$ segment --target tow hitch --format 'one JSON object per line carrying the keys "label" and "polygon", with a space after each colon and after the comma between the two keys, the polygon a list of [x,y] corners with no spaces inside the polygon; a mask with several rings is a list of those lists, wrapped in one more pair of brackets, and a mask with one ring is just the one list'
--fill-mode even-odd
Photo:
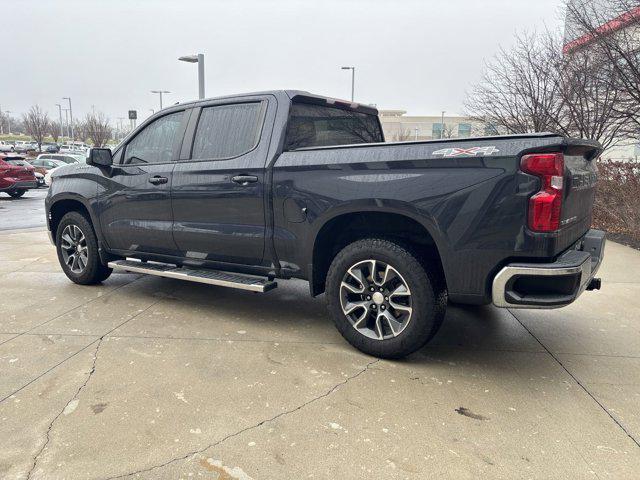
{"label": "tow hitch", "polygon": [[589,283],[586,289],[586,290],[590,291],[595,290],[600,290],[601,286],[601,278],[593,278]]}

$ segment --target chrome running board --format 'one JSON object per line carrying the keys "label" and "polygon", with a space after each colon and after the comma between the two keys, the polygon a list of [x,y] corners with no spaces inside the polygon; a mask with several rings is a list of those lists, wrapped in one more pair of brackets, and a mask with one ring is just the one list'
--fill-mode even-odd
{"label": "chrome running board", "polygon": [[266,278],[236,273],[205,269],[198,269],[183,267],[177,267],[174,265],[152,262],[147,262],[128,260],[109,261],[108,266],[116,271],[145,274],[214,285],[245,290],[263,293],[268,291],[277,287],[277,283]]}

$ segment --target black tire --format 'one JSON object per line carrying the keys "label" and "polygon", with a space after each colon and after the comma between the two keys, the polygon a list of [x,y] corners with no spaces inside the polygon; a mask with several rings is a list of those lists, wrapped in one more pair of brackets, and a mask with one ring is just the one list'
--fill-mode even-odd
{"label": "black tire", "polygon": [[[82,214],[76,211],[65,214],[59,223],[55,235],[58,258],[63,271],[70,280],[78,284],[86,285],[97,284],[107,279],[113,270],[102,264],[98,251],[98,244],[96,236],[90,221]],[[74,228],[72,226],[78,227],[85,239],[84,243],[87,251],[87,260],[86,265],[79,272],[73,271],[72,266],[65,262],[62,245],[63,241],[62,237],[66,227]]]}
{"label": "black tire", "polygon": [[[444,318],[447,301],[447,295],[443,280],[435,269],[431,269],[419,261],[419,257],[408,248],[395,241],[378,238],[367,238],[351,243],[339,252],[331,263],[326,280],[326,294],[328,307],[337,328],[343,336],[351,345],[365,353],[382,358],[402,358],[423,347],[437,332]],[[372,259],[392,267],[409,289],[411,311],[410,316],[402,330],[395,336],[379,338],[371,338],[356,329],[342,309],[341,286],[350,269],[354,266]],[[364,322],[375,322],[375,317],[386,304],[388,309],[393,310],[393,306],[389,307],[389,302],[384,302],[375,313],[369,309],[373,316]]]}
{"label": "black tire", "polygon": [[19,198],[23,196],[26,192],[26,190],[22,189],[21,190],[17,190],[6,192],[13,198]]}

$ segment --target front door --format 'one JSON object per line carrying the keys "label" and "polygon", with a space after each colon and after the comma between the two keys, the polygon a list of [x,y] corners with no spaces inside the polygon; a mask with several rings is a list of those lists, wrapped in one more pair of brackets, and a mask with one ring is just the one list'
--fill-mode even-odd
{"label": "front door", "polygon": [[178,157],[188,117],[187,112],[183,110],[172,112],[156,119],[146,125],[125,145],[115,153],[113,165],[98,188],[98,209],[102,230],[109,248],[115,250],[175,255],[177,248],[172,236],[172,227],[171,188],[175,162]]}
{"label": "front door", "polygon": [[188,135],[190,148],[186,157],[177,163],[172,186],[172,202],[174,214],[174,239],[183,256],[196,262],[204,260],[236,264],[260,265],[263,259],[265,243],[265,214],[264,205],[265,183],[265,165],[276,104],[267,97],[263,96],[211,102],[193,111]]}

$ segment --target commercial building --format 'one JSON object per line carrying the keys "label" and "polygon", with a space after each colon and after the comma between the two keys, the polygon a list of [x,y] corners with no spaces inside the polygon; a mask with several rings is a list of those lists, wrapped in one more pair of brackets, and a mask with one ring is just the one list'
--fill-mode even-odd
{"label": "commercial building", "polygon": [[427,140],[445,138],[460,138],[498,134],[496,129],[467,117],[446,115],[434,116],[409,116],[405,110],[380,110],[379,114],[386,141]]}

